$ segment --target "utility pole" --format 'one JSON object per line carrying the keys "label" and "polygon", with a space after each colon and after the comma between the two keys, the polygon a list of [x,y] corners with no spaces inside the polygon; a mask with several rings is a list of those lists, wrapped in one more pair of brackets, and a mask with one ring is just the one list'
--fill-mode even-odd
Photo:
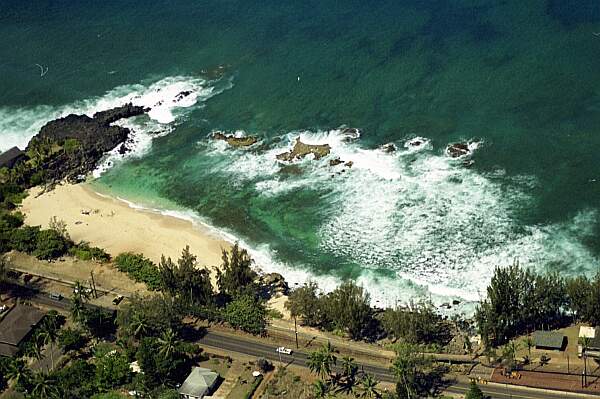
{"label": "utility pole", "polygon": [[92,288],[92,289],[94,293],[94,297],[97,298],[98,298],[95,282],[94,277],[93,271],[90,271],[91,276]]}
{"label": "utility pole", "polygon": [[297,324],[297,318],[298,317],[294,316],[294,319],[295,335],[296,349],[299,349],[298,335]]}

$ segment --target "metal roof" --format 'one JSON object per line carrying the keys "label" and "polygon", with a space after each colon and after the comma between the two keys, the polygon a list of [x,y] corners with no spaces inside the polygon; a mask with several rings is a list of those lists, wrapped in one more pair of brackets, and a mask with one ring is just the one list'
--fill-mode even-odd
{"label": "metal roof", "polygon": [[182,395],[187,395],[201,398],[209,393],[210,390],[214,385],[218,378],[218,374],[208,369],[199,367],[194,367],[189,375],[178,390],[178,393]]}
{"label": "metal roof", "polygon": [[33,307],[24,305],[17,305],[13,308],[12,308],[0,322],[0,344],[6,344],[16,346],[26,337],[34,326],[44,317],[45,313]]}
{"label": "metal roof", "polygon": [[13,147],[8,150],[0,154],[0,167],[2,167],[6,166],[10,168],[14,165],[15,161],[21,157],[25,155],[24,154],[18,147]]}
{"label": "metal roof", "polygon": [[535,331],[533,335],[534,341],[536,347],[540,347],[558,349],[562,349],[563,343],[565,337],[563,333],[554,331]]}

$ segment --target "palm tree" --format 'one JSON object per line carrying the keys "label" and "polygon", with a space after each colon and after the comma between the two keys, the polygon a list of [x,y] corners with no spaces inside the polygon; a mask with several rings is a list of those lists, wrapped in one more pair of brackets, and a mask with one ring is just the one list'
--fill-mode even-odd
{"label": "palm tree", "polygon": [[177,338],[173,330],[169,328],[162,334],[158,341],[160,347],[159,352],[165,358],[169,358],[175,351],[178,344]]}
{"label": "palm tree", "polygon": [[54,369],[54,358],[52,345],[56,342],[58,335],[56,329],[52,328],[52,326],[44,324],[42,328],[38,334],[38,338],[44,346],[47,346],[50,353],[52,369]]}
{"label": "palm tree", "polygon": [[40,360],[44,358],[44,356],[42,352],[42,343],[38,336],[34,339],[26,346],[24,351],[26,356],[35,359],[39,361]]}
{"label": "palm tree", "polygon": [[341,364],[342,362],[341,368],[342,366],[343,374],[348,378],[354,378],[355,375],[358,370],[358,367],[353,358],[349,356],[343,356]]}
{"label": "palm tree", "polygon": [[31,395],[38,399],[56,399],[60,398],[58,387],[55,385],[56,381],[46,374],[40,372],[35,374],[31,382]]}
{"label": "palm tree", "polygon": [[376,399],[380,398],[381,394],[377,389],[378,382],[373,376],[369,374],[365,374],[361,381],[360,389],[361,391],[360,397],[372,399]]}
{"label": "palm tree", "polygon": [[17,387],[26,387],[31,379],[31,372],[23,359],[14,359],[9,365],[6,374],[9,380],[12,380]]}
{"label": "palm tree", "polygon": [[145,335],[148,329],[148,323],[145,317],[139,312],[133,313],[130,325],[129,324],[130,331],[135,338],[138,338]]}
{"label": "palm tree", "polygon": [[311,371],[322,377],[328,375],[328,371],[325,371],[324,368],[323,353],[320,350],[309,353],[308,362],[308,366]]}
{"label": "palm tree", "polygon": [[535,345],[535,343],[532,337],[526,337],[523,342],[525,346],[526,346],[528,350],[529,356],[531,356],[531,350]]}
{"label": "palm tree", "polygon": [[320,379],[313,383],[314,392],[316,398],[324,398],[328,395],[329,389],[329,387]]}
{"label": "palm tree", "polygon": [[74,294],[71,299],[71,310],[70,308],[72,319],[78,322],[82,322],[84,318],[84,314],[85,309],[83,301],[76,295]]}

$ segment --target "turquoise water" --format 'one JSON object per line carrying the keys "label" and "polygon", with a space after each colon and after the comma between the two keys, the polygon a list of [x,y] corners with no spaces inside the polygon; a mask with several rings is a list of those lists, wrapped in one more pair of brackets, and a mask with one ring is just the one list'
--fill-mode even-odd
{"label": "turquoise water", "polygon": [[[480,297],[495,265],[507,265],[517,257],[523,264],[570,273],[595,273],[600,249],[600,155],[600,3],[591,0],[503,1],[306,1],[302,2],[248,1],[158,1],[136,2],[46,1],[28,2],[5,0],[0,11],[0,149],[26,142],[44,122],[68,112],[92,112],[128,99],[150,105],[171,100],[175,89],[188,88],[199,96],[192,105],[159,110],[156,115],[127,122],[136,132],[136,152],[125,160],[113,159],[97,182],[114,194],[153,207],[175,208],[238,238],[252,248],[262,269],[281,271],[293,281],[314,277],[327,289],[343,278],[355,278],[383,302],[423,294],[441,302],[452,296],[474,301]],[[355,162],[346,172],[328,166],[328,161],[304,161],[291,168],[276,163],[274,155],[286,151],[300,133],[306,142],[333,144],[332,156]],[[261,143],[247,150],[234,150],[206,138],[214,130],[243,131],[261,137]],[[469,169],[443,155],[446,144],[466,140],[479,142]],[[362,129],[361,139],[348,143],[334,130],[343,124]],[[402,146],[413,137],[427,138],[431,144],[418,151],[409,151]],[[386,155],[377,147],[393,141],[400,151]]]}

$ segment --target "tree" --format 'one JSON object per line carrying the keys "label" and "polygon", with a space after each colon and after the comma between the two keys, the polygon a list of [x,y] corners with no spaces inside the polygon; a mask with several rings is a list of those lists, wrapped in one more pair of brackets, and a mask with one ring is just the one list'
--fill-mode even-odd
{"label": "tree", "polygon": [[260,299],[248,294],[244,294],[236,298],[231,302],[226,305],[224,312],[224,319],[234,328],[257,335],[261,335],[265,333],[267,322],[267,313],[265,305]]}
{"label": "tree", "polygon": [[421,354],[417,346],[410,344],[400,344],[396,346],[396,357],[392,366],[392,370],[396,378],[396,393],[400,399],[409,399],[418,398],[426,388],[427,369],[431,364],[431,359]]}
{"label": "tree", "polygon": [[326,312],[324,312],[317,284],[313,281],[309,281],[302,286],[296,289],[291,292],[285,305],[285,307],[289,310],[292,317],[300,317],[302,324],[314,327],[319,326],[325,323]]}
{"label": "tree", "polygon": [[329,391],[329,386],[322,381],[320,379],[316,381],[313,384],[314,393],[316,398],[324,398],[328,395]]}
{"label": "tree", "polygon": [[365,374],[361,380],[360,387],[360,397],[363,398],[374,399],[378,399],[381,397],[381,393],[378,391],[377,386],[379,382],[370,374]]}
{"label": "tree", "polygon": [[[183,376],[188,374],[190,369],[189,358],[186,352],[182,350],[182,346],[177,344],[173,338],[171,344],[166,344],[166,340],[162,340],[152,337],[146,337],[141,340],[136,353],[136,358],[143,373],[143,383],[148,389],[152,389],[161,385],[172,386]],[[172,348],[167,356],[166,346],[171,346]]]}
{"label": "tree", "polygon": [[48,375],[40,372],[37,372],[33,377],[31,381],[31,396],[37,399],[58,399],[62,397],[59,388],[56,384],[56,380]]}
{"label": "tree", "polygon": [[23,359],[16,358],[10,363],[6,372],[8,379],[13,381],[18,390],[22,391],[27,390],[30,384],[32,376],[31,370],[27,366]]}
{"label": "tree", "polygon": [[121,337],[139,339],[145,336],[150,336],[157,337],[164,331],[171,329],[175,332],[181,329],[182,325],[181,321],[183,316],[183,312],[179,302],[167,296],[159,295],[148,297],[141,297],[136,295],[130,298],[128,303],[120,307],[117,316],[116,322],[119,329],[119,333]]}
{"label": "tree", "polygon": [[85,343],[85,338],[80,330],[76,329],[66,328],[61,331],[58,335],[58,342],[66,351],[75,350],[81,349]]}
{"label": "tree", "polygon": [[178,344],[177,338],[173,330],[169,328],[168,330],[164,331],[160,338],[157,340],[159,344],[159,353],[166,358],[171,358],[175,351]]}
{"label": "tree", "polygon": [[98,354],[96,357],[95,382],[98,389],[106,391],[116,387],[121,386],[127,383],[131,380],[131,373],[128,359],[125,355],[115,350],[113,350],[106,353]]}
{"label": "tree", "polygon": [[172,262],[171,258],[162,257],[159,266],[161,281],[163,289],[171,295],[180,297],[189,305],[209,305],[212,301],[213,291],[208,271],[203,268],[199,268],[197,262],[197,258],[190,253],[188,245],[182,252],[182,254],[176,264]]}
{"label": "tree", "polygon": [[322,378],[329,378],[331,374],[332,368],[337,362],[337,358],[334,354],[334,348],[329,342],[318,350],[309,353],[308,362],[308,366],[310,370],[318,375]]}
{"label": "tree", "polygon": [[523,344],[527,347],[529,356],[531,356],[531,350],[535,345],[535,343],[532,337],[527,337],[523,340]]}
{"label": "tree", "polygon": [[249,290],[253,291],[253,287],[256,274],[251,268],[253,261],[248,253],[246,249],[240,249],[239,244],[236,242],[229,252],[223,248],[222,255],[222,265],[217,271],[217,283],[219,288],[219,292],[223,295],[234,297]]}
{"label": "tree", "polygon": [[465,399],[485,399],[485,397],[483,393],[477,384],[473,381],[471,381],[469,389],[465,395]]}
{"label": "tree", "polygon": [[450,336],[447,325],[436,311],[432,303],[427,301],[422,301],[415,304],[411,302],[407,308],[386,309],[383,315],[382,325],[387,334],[397,339],[416,344],[421,343],[437,343],[444,344],[448,341]]}
{"label": "tree", "polygon": [[57,339],[57,330],[53,329],[46,326],[42,326],[42,329],[38,332],[38,336],[44,346],[48,347],[48,351],[50,352],[51,362],[51,366],[54,370],[54,358],[53,351],[51,345],[55,343]]}
{"label": "tree", "polygon": [[372,310],[370,306],[370,295],[365,291],[363,287],[357,286],[353,281],[346,281],[339,286],[332,292],[326,296],[326,308],[330,316],[335,327],[348,333],[352,339],[359,339],[369,334],[368,330],[372,322]]}
{"label": "tree", "polygon": [[355,362],[353,358],[348,356],[344,356],[341,361],[342,377],[344,378],[338,383],[339,387],[337,391],[345,393],[349,395],[353,393],[356,382],[356,375],[358,371],[358,366]]}
{"label": "tree", "polygon": [[61,234],[54,230],[42,230],[37,234],[36,241],[36,246],[33,255],[39,259],[48,260],[57,258],[65,254],[68,249],[68,243]]}
{"label": "tree", "polygon": [[56,381],[56,385],[60,387],[62,391],[62,399],[77,399],[90,397],[97,392],[97,388],[95,382],[96,369],[94,364],[81,359],[76,359],[67,366],[59,369],[52,374]]}

